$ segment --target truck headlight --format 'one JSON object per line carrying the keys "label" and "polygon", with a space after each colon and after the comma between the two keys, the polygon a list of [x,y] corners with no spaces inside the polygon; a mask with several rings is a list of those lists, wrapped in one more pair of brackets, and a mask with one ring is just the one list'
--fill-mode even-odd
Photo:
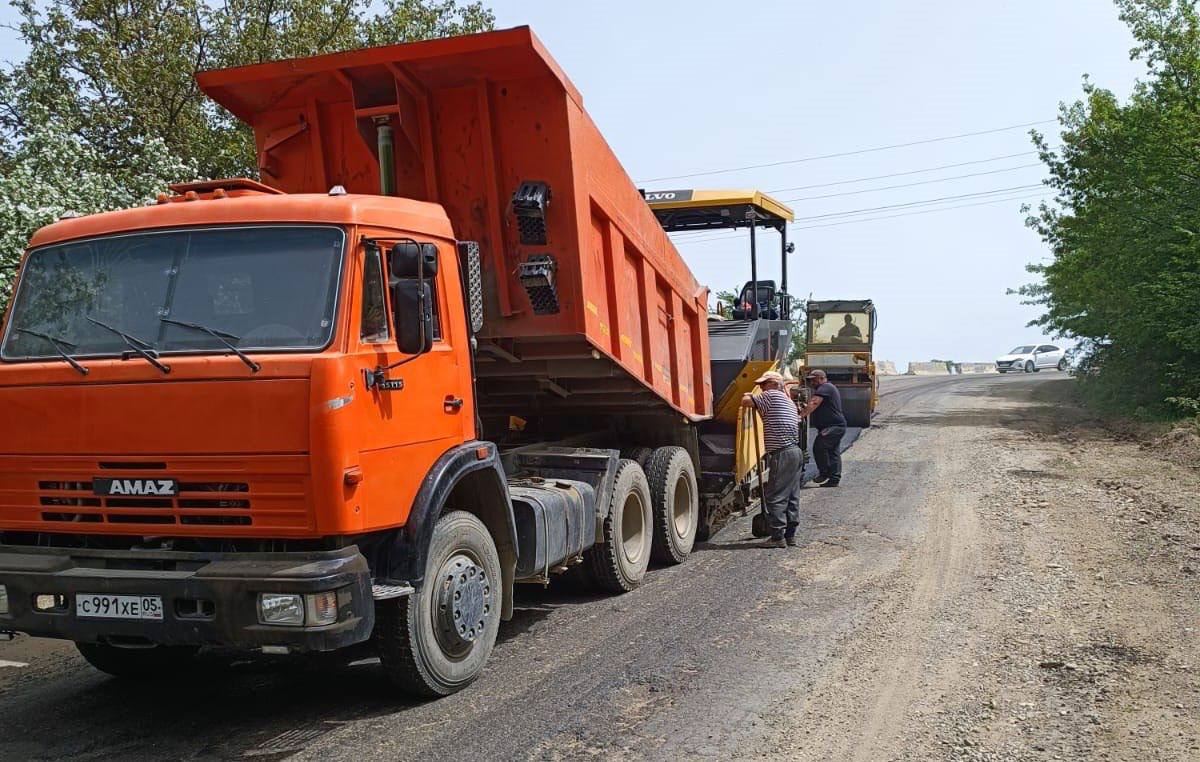
{"label": "truck headlight", "polygon": [[0,584],[0,614],[8,615],[9,611],[9,607],[8,594],[6,586]]}
{"label": "truck headlight", "polygon": [[338,621],[338,595],[337,590],[312,594],[262,593],[259,597],[259,619],[262,624],[284,626],[319,626],[332,624]]}
{"label": "truck headlight", "polygon": [[262,593],[259,597],[259,618],[261,623],[269,625],[304,626],[305,609],[303,597],[298,594]]}

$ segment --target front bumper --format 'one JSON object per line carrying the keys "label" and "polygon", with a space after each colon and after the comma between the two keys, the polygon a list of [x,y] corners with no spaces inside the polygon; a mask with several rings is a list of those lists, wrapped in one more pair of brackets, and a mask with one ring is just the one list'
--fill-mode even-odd
{"label": "front bumper", "polygon": [[[0,583],[8,588],[9,614],[0,614],[0,628],[41,637],[120,644],[205,645],[239,648],[282,646],[298,651],[330,651],[369,639],[374,625],[374,604],[368,563],[355,546],[333,551],[278,553],[197,553],[168,551],[65,549],[0,545]],[[259,623],[258,600],[259,593],[315,593],[339,590],[338,622],[318,627],[269,626]],[[162,620],[126,620],[82,618],[75,615],[75,598],[79,593],[161,596],[164,610]],[[65,605],[53,611],[36,611],[35,598],[48,595],[60,596]]]}

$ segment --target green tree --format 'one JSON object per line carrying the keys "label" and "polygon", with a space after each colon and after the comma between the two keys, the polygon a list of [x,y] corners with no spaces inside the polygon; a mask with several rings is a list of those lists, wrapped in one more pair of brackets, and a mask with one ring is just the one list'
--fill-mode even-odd
{"label": "green tree", "polygon": [[1053,259],[1027,268],[1041,279],[1019,292],[1046,311],[1034,324],[1081,341],[1080,379],[1092,400],[1148,416],[1195,410],[1200,396],[1200,161],[1200,21],[1194,0],[1117,0],[1120,15],[1138,42],[1130,55],[1146,64],[1146,73],[1124,105],[1108,91],[1085,79],[1083,99],[1060,108],[1061,146],[1052,149],[1044,135],[1033,135],[1057,196],[1030,215],[1027,222],[1049,246]]}
{"label": "green tree", "polygon": [[0,67],[0,247],[0,305],[7,301],[7,282],[29,234],[62,211],[92,212],[145,202],[172,181],[202,177],[257,176],[251,131],[205,98],[194,82],[195,71],[492,29],[494,17],[481,2],[448,0],[185,0],[11,0],[20,17],[18,32],[29,53],[23,60]]}

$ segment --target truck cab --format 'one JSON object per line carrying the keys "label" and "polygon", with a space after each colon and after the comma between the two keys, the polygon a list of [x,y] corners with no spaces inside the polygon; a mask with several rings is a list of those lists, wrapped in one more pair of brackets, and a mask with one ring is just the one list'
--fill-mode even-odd
{"label": "truck cab", "polygon": [[[0,628],[74,639],[106,665],[142,644],[184,649],[207,643],[292,650],[329,650],[365,640],[374,629],[376,599],[420,584],[431,517],[420,515],[443,472],[467,483],[498,506],[507,493],[495,446],[476,440],[471,341],[456,241],[440,207],[404,199],[334,193],[286,195],[237,179],[179,188],[154,206],[62,221],[39,231],[25,260],[0,345],[0,406],[9,422],[0,461],[0,575],[7,601]],[[500,566],[496,587],[511,586],[516,562],[510,511],[479,511],[492,530]],[[424,266],[425,315],[403,303],[415,261]]]}

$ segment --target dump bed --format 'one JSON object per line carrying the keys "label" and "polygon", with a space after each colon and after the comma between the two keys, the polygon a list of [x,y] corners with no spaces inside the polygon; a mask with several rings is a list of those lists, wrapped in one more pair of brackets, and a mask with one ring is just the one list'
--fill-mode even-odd
{"label": "dump bed", "polygon": [[380,128],[394,133],[395,195],[442,204],[459,239],[479,241],[484,264],[486,317],[479,353],[480,398],[485,413],[589,412],[608,413],[678,411],[695,420],[710,415],[712,405],[706,321],[707,289],[698,284],[585,110],[580,95],[527,26],[508,30],[203,73],[197,79],[208,95],[254,128],[262,181],[286,192],[321,192],[340,184],[352,193],[380,194]]}

